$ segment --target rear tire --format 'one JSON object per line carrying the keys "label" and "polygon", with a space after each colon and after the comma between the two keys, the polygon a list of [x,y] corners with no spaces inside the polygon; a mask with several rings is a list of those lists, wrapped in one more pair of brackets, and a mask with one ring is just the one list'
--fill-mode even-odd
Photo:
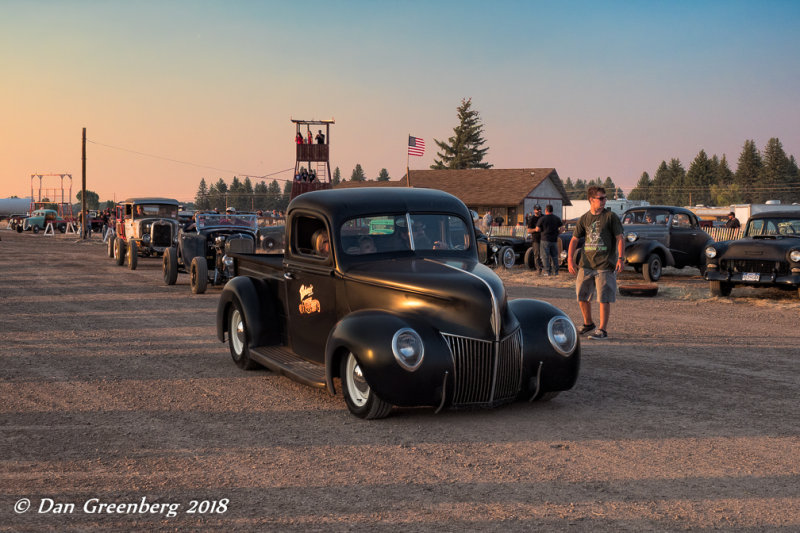
{"label": "rear tire", "polygon": [[660,279],[662,272],[662,262],[660,256],[656,254],[650,254],[647,259],[646,263],[642,267],[642,272],[644,280],[651,283],[656,282]]}
{"label": "rear tire", "polygon": [[726,297],[730,295],[733,287],[731,283],[719,281],[710,281],[709,286],[711,295],[717,297],[724,296]]}
{"label": "rear tire", "polygon": [[195,257],[192,261],[190,271],[190,283],[193,294],[202,294],[206,291],[208,280],[208,269],[205,257]]}
{"label": "rear tire", "polygon": [[363,375],[358,361],[352,352],[341,359],[340,374],[343,393],[347,406],[351,413],[357,417],[364,419],[378,419],[387,417],[392,410],[392,405],[380,399],[371,389]]}
{"label": "rear tire", "polygon": [[114,257],[114,247],[115,235],[111,234],[108,238],[107,243],[107,251],[109,259]]}
{"label": "rear tire", "polygon": [[533,247],[530,247],[526,252],[523,259],[523,262],[526,267],[531,270],[535,270],[537,267],[535,263],[535,257]]}
{"label": "rear tire", "polygon": [[33,225],[32,230],[34,234],[38,234],[40,230],[38,226],[39,225]]}
{"label": "rear tire", "polygon": [[168,285],[174,285],[176,282],[178,273],[177,258],[177,248],[171,247],[164,250],[162,265],[164,282]]}
{"label": "rear tire", "polygon": [[249,336],[244,316],[241,305],[238,300],[234,300],[228,318],[228,336],[230,352],[234,363],[240,368],[244,370],[251,370],[260,366],[250,358],[249,345]]}
{"label": "rear tire", "polygon": [[127,257],[127,264],[129,269],[134,271],[137,267],[138,261],[138,248],[137,244],[135,240],[130,240],[128,244]]}
{"label": "rear tire", "polygon": [[118,266],[123,266],[125,259],[125,252],[126,248],[125,243],[121,238],[115,238],[114,243],[114,255],[115,261]]}

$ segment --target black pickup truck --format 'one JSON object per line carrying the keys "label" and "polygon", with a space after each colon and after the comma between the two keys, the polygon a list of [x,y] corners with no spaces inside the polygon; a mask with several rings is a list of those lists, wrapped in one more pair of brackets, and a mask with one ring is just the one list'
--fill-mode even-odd
{"label": "black pickup truck", "polygon": [[356,188],[310,192],[294,198],[287,212],[285,254],[232,254],[235,277],[223,289],[217,309],[217,334],[221,342],[228,342],[233,361],[244,370],[261,365],[307,385],[324,388],[334,395],[338,377],[347,407],[356,416],[369,419],[387,417],[393,406],[490,407],[518,400],[547,400],[575,385],[579,370],[580,345],[574,324],[561,310],[543,301],[524,299],[509,301],[501,279],[479,261],[473,224],[467,207],[454,196],[436,190]]}

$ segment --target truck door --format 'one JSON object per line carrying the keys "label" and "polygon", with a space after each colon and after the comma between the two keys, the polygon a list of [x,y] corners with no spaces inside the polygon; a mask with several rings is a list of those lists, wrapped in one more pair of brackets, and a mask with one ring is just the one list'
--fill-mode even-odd
{"label": "truck door", "polygon": [[672,218],[670,242],[670,247],[676,262],[676,266],[696,265],[701,263],[704,246],[708,239],[707,234],[700,228],[698,219],[692,215],[685,213],[675,213]]}
{"label": "truck door", "polygon": [[301,358],[324,364],[324,350],[328,335],[336,321],[336,293],[334,271],[334,255],[330,231],[322,218],[309,214],[292,214],[291,220],[286,222],[290,225],[290,242],[287,247],[284,265],[288,327],[288,342],[291,349]]}

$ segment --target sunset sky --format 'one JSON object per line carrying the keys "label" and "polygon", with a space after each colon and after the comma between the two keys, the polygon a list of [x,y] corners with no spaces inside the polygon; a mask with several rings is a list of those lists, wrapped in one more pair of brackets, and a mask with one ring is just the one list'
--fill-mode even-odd
{"label": "sunset sky", "polygon": [[290,178],[294,163],[294,127],[289,118],[333,119],[330,162],[347,180],[358,162],[371,180],[385,167],[394,181],[405,174],[407,134],[426,139],[426,155],[411,158],[411,169],[427,169],[437,154],[434,139],[447,140],[457,123],[456,106],[470,96],[484,123],[489,162],[496,168],[555,167],[562,179],[610,178],[629,192],[645,170],[652,175],[662,159],[679,158],[687,168],[700,149],[728,158],[733,171],[744,141],[752,138],[761,150],[771,136],[780,138],[787,153],[800,158],[800,1],[589,1],[585,2],[439,1],[154,1],[0,0],[0,197],[29,195],[31,173],[72,173],[74,198],[81,182],[81,129],[87,127],[87,187],[106,201],[136,196],[163,196],[192,201],[200,182],[250,175],[254,181]]}

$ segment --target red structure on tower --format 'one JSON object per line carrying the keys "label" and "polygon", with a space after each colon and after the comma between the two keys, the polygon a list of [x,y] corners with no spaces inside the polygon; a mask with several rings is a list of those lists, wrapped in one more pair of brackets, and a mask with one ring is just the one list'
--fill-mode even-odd
{"label": "red structure on tower", "polygon": [[328,120],[304,120],[290,119],[296,126],[296,161],[291,199],[303,193],[316,190],[332,188],[329,156],[330,152],[330,126],[336,122],[332,119]]}

